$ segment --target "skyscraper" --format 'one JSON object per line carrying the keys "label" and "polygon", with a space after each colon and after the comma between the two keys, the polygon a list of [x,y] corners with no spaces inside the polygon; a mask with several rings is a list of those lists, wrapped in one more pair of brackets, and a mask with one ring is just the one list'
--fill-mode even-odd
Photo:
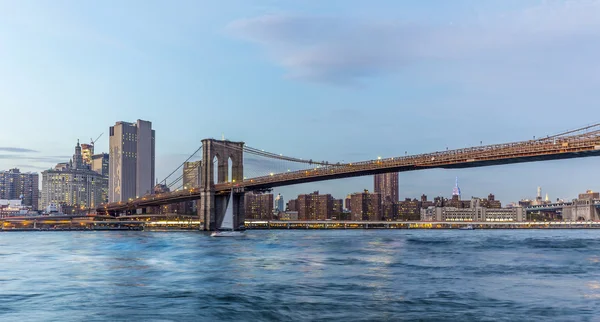
{"label": "skyscraper", "polygon": [[285,208],[283,196],[282,197],[279,193],[275,199],[275,208],[277,211],[278,212],[284,212],[285,210]]}
{"label": "skyscraper", "polygon": [[155,175],[155,132],[152,128],[152,123],[148,121],[137,120],[137,123],[117,122],[114,126],[110,127],[109,149],[109,202],[119,202],[149,194],[153,191]]}
{"label": "skyscraper", "polygon": [[387,173],[374,175],[374,193],[377,193],[381,195],[381,202],[384,203],[390,202],[395,203],[399,201],[399,194],[398,173],[396,172],[394,173]]}
{"label": "skyscraper", "polygon": [[39,182],[39,177],[37,173],[21,173],[19,169],[15,168],[8,171],[0,172],[0,199],[10,199],[12,200],[21,199],[24,206],[31,206],[33,210],[38,210],[38,196],[39,192],[38,188]]}

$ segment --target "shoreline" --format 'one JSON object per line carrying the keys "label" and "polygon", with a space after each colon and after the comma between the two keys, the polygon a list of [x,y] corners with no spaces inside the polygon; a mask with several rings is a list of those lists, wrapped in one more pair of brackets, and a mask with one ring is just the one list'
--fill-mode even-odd
{"label": "shoreline", "polygon": [[[71,231],[75,232],[90,231],[135,231],[158,232],[210,232],[197,229],[198,228],[188,228],[156,229],[140,227],[124,227],[118,228],[94,228],[93,229],[77,228],[70,229],[66,228],[55,229],[37,228],[21,228],[1,229],[0,233],[7,232],[60,232]],[[248,231],[289,230],[465,230],[458,228],[380,228],[375,227],[371,228],[251,228],[245,229]],[[600,229],[600,227],[517,227],[489,227],[487,228],[475,228],[469,230],[589,230]]]}

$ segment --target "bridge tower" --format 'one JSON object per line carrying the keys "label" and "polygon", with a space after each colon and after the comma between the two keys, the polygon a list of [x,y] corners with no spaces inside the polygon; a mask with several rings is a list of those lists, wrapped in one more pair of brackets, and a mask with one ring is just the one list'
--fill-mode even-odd
{"label": "bridge tower", "polygon": [[[198,214],[201,220],[204,224],[199,228],[202,230],[216,230],[220,225],[223,220],[230,193],[216,194],[215,188],[215,184],[229,182],[239,182],[243,181],[243,154],[244,142],[234,142],[225,140],[205,139],[202,142],[202,151],[201,178],[200,186],[201,190],[201,198],[198,202]],[[234,191],[233,198],[231,205],[233,208],[233,219],[234,227],[238,227],[244,223],[244,192]],[[229,173],[229,162],[231,162],[231,178],[228,177]]]}

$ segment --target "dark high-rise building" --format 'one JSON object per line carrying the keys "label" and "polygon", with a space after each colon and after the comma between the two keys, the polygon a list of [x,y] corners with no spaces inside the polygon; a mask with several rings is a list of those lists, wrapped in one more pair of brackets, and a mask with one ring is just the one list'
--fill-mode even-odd
{"label": "dark high-rise building", "polygon": [[346,197],[344,202],[345,204],[345,208],[349,211],[351,211],[351,195],[347,195],[347,197]]}
{"label": "dark high-rise building", "polygon": [[385,202],[381,205],[382,213],[382,220],[396,220],[397,216],[398,202]]}
{"label": "dark high-rise building", "polygon": [[366,190],[361,193],[355,193],[351,195],[351,220],[355,220],[358,221],[362,220],[369,221],[377,221],[381,220],[381,195],[377,193],[370,193]]}
{"label": "dark high-rise building", "polygon": [[397,172],[395,173],[387,173],[374,175],[374,193],[381,194],[381,203],[390,202],[394,203],[399,201],[399,185],[398,181],[399,177]]}
{"label": "dark high-rise building", "polygon": [[397,212],[396,219],[399,220],[405,221],[412,220],[410,221],[416,220],[420,220],[420,213],[422,202],[415,199],[406,198],[405,200],[397,203]]}
{"label": "dark high-rise building", "polygon": [[183,189],[187,189],[196,188],[200,186],[201,161],[197,161],[193,162],[185,162],[183,170]]}
{"label": "dark high-rise building", "polygon": [[421,208],[427,208],[435,205],[436,204],[432,201],[428,201],[428,199],[426,195],[424,193],[421,197]]}
{"label": "dark high-rise building", "polygon": [[293,211],[298,211],[297,203],[297,199],[290,199],[286,204],[286,211],[290,211],[295,212]]}
{"label": "dark high-rise building", "polygon": [[331,218],[332,219],[340,220],[343,213],[343,200],[341,199],[334,199],[333,202],[333,210]]}
{"label": "dark high-rise building", "polygon": [[245,215],[247,219],[272,220],[273,218],[273,207],[274,199],[273,194],[260,194],[252,192],[247,192],[244,197],[245,209]]}
{"label": "dark high-rise building", "polygon": [[5,199],[14,200],[21,199],[24,206],[31,206],[32,210],[38,210],[39,182],[39,175],[36,173],[21,173],[19,169],[15,168],[0,173],[0,199]]}
{"label": "dark high-rise building", "polygon": [[299,195],[297,201],[298,220],[322,220],[331,219],[333,213],[333,209],[334,199],[330,194],[320,195],[318,191],[316,191],[310,194]]}

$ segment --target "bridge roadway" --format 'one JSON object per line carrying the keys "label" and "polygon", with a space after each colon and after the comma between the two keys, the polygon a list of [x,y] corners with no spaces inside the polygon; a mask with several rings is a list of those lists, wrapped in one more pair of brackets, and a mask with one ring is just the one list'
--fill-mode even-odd
{"label": "bridge roadway", "polygon": [[[529,162],[586,157],[600,155],[600,130],[572,136],[550,137],[541,139],[502,144],[475,147],[408,156],[341,164],[334,164],[316,167],[312,169],[275,174],[267,176],[246,179],[241,182],[229,182],[215,184],[216,193],[225,193],[233,189],[240,191],[262,190],[280,186],[391,172],[401,172],[437,168],[449,169],[478,167]],[[196,188],[146,196],[128,201],[101,205],[97,209],[97,213],[115,212],[168,204],[191,200],[196,200],[200,198],[200,188]]]}

